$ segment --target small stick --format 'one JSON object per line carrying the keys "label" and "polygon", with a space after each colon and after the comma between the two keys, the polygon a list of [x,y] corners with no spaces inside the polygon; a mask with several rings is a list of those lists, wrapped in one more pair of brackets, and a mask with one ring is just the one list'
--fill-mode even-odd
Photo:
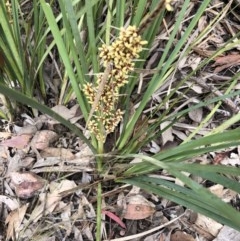
{"label": "small stick", "polygon": [[95,111],[98,104],[98,102],[99,102],[104,90],[104,88],[107,82],[109,76],[112,69],[112,64],[110,63],[109,62],[103,74],[101,82],[100,82],[98,90],[91,108],[86,124],[86,128],[88,124],[93,115],[94,111]]}

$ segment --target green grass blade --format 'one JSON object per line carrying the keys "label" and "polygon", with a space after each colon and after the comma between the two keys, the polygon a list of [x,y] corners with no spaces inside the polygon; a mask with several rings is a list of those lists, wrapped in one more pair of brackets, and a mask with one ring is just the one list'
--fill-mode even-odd
{"label": "green grass blade", "polygon": [[[155,75],[149,84],[148,88],[141,101],[140,105],[137,110],[129,121],[126,127],[126,129],[118,143],[119,149],[122,149],[126,142],[129,137],[132,133],[134,126],[142,112],[145,106],[158,86],[160,86],[160,81],[159,76]],[[176,25],[175,30],[177,33],[178,27],[177,25],[180,24],[184,16],[184,13],[187,7],[187,3],[185,2],[189,2],[189,0],[184,2],[184,4],[177,20],[176,21],[177,24]],[[170,36],[170,40],[172,37],[172,42],[176,33],[175,32]],[[163,80],[164,79],[160,80],[163,81]]]}
{"label": "green grass blade", "polygon": [[22,88],[24,86],[23,77],[23,69],[22,60],[20,56],[18,47],[17,47],[15,34],[12,27],[10,23],[9,17],[6,10],[4,1],[0,1],[0,43],[0,47],[5,56],[7,62],[10,63],[11,68],[10,69],[10,74],[16,77],[12,79],[14,80],[17,79]]}
{"label": "green grass blade", "polygon": [[89,47],[89,51],[91,59],[94,74],[95,73],[99,73],[99,67],[97,55],[97,46],[95,34],[94,20],[93,11],[93,7],[91,3],[91,1],[87,0],[85,1],[86,5],[87,25],[88,29],[89,43],[88,41]]}
{"label": "green grass blade", "polygon": [[147,1],[148,0],[138,0],[140,1],[136,1],[137,5],[136,8],[133,9],[133,11],[134,11],[138,14],[135,14],[132,20],[132,23],[130,24],[134,25],[139,26],[140,23],[143,17],[143,15],[146,9]]}
{"label": "green grass blade", "polygon": [[125,11],[126,1],[124,0],[120,0],[122,1],[117,1],[116,4],[116,18],[114,20],[114,26],[118,28],[122,27],[123,25],[124,27],[124,21]]}
{"label": "green grass blade", "polygon": [[61,57],[67,72],[68,73],[71,84],[74,90],[79,104],[82,111],[84,115],[85,119],[87,119],[87,110],[84,99],[81,92],[80,87],[77,80],[69,58],[69,56],[64,43],[60,32],[56,22],[55,18],[51,9],[49,5],[44,0],[40,0],[40,2],[51,30],[57,46]]}

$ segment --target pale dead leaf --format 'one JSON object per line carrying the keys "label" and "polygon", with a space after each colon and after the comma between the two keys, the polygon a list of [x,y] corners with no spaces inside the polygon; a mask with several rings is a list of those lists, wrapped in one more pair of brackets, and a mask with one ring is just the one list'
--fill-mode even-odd
{"label": "pale dead leaf", "polygon": [[224,188],[225,187],[219,184],[215,184],[217,185],[214,185],[210,187],[209,188],[210,191],[214,194],[220,198],[224,201],[227,202],[229,202],[238,194],[232,190],[231,190]]}
{"label": "pale dead leaf", "polygon": [[184,141],[187,137],[187,135],[182,131],[177,130],[173,129],[173,134],[177,136],[179,139]]}
{"label": "pale dead leaf", "polygon": [[92,205],[85,196],[81,196],[81,203],[85,210],[85,214],[87,218],[91,219],[96,217],[96,214],[94,209]]}
{"label": "pale dead leaf", "polygon": [[129,191],[128,196],[131,196],[129,197],[134,196],[132,197],[136,196],[136,198],[138,198],[137,194],[139,194],[141,189],[141,188],[136,186],[132,186],[131,190]]}
{"label": "pale dead leaf", "polygon": [[10,238],[14,238],[12,239],[15,240],[15,236],[18,237],[19,233],[21,230],[21,224],[24,218],[28,205],[29,204],[26,204],[21,207],[12,211],[7,217],[5,223],[8,224],[7,227],[7,236],[6,240],[9,240]]}
{"label": "pale dead leaf", "polygon": [[63,224],[62,224],[64,227],[66,231],[66,235],[68,236],[70,235],[72,230],[71,215],[71,208],[72,202],[69,203],[69,204],[65,206],[61,213],[61,218],[63,222]]}
{"label": "pale dead leaf", "polygon": [[31,146],[37,149],[42,150],[48,147],[49,147],[50,144],[57,140],[58,136],[55,132],[48,130],[41,130],[43,131],[38,131],[34,136],[31,142]]}
{"label": "pale dead leaf", "polygon": [[29,135],[33,136],[37,131],[38,130],[36,126],[35,125],[31,125],[29,124],[27,125],[22,127],[18,127],[18,129],[15,125],[15,132],[19,135],[24,135],[22,134]]}
{"label": "pale dead leaf", "polygon": [[121,192],[118,194],[117,201],[117,206],[121,207],[125,207],[126,205],[126,201],[125,196],[123,192]]}
{"label": "pale dead leaf", "polygon": [[187,56],[184,56],[179,60],[178,65],[178,69],[180,70],[186,66]]}
{"label": "pale dead leaf", "polygon": [[6,159],[8,158],[8,154],[9,152],[8,147],[4,146],[1,146],[0,144],[0,157]]}
{"label": "pale dead leaf", "polygon": [[85,183],[90,183],[93,177],[92,176],[92,175],[84,171],[82,173],[81,183],[87,184]]}
{"label": "pale dead leaf", "polygon": [[21,198],[27,199],[28,198],[32,197],[39,191],[43,188],[46,182],[46,181],[39,176],[34,173],[30,172],[12,172],[8,175],[10,175],[11,181],[15,188],[16,195]]}
{"label": "pale dead leaf", "polygon": [[230,241],[228,240],[235,241],[239,241],[240,239],[240,232],[229,227],[225,226],[224,226],[218,234],[218,236],[212,241]]}
{"label": "pale dead leaf", "polygon": [[46,158],[42,158],[37,161],[33,166],[33,169],[41,167],[48,167],[60,165],[61,163],[62,162],[60,157],[44,157]]}
{"label": "pale dead leaf", "polygon": [[225,157],[221,162],[222,165],[229,165],[233,166],[240,165],[240,159],[238,155],[234,153],[232,153],[231,152],[230,157]]}
{"label": "pale dead leaf", "polygon": [[43,193],[40,193],[39,197],[40,205],[36,206],[34,210],[32,212],[30,218],[31,221],[36,222],[41,218],[43,213],[47,214],[52,213],[60,202],[62,198],[60,194],[61,192],[66,191],[70,189],[75,188],[76,186],[75,182],[67,180],[62,180],[61,183],[51,182],[49,186],[50,191],[47,195]]}
{"label": "pale dead leaf", "polygon": [[123,218],[133,220],[139,220],[144,219],[152,215],[155,211],[155,205],[140,195],[136,195],[128,197],[127,201],[127,205],[126,209],[123,210]]}
{"label": "pale dead leaf", "polygon": [[208,25],[207,16],[205,15],[206,16],[202,16],[199,18],[198,25],[198,30],[200,33],[205,30],[206,26]]}
{"label": "pale dead leaf", "polygon": [[35,162],[35,158],[34,158],[30,156],[27,156],[22,159],[21,160],[21,167],[23,168],[27,168],[32,167],[34,162]]}
{"label": "pale dead leaf", "polygon": [[59,201],[55,209],[54,208],[54,212],[59,212],[60,213],[65,211],[63,210],[67,207],[65,206],[69,206],[67,205],[69,204],[62,201]]}
{"label": "pale dead leaf", "polygon": [[23,150],[18,150],[20,151],[16,151],[15,155],[13,157],[9,156],[8,159],[8,167],[6,176],[7,174],[8,176],[11,172],[15,171],[18,171],[21,167],[21,162],[22,158],[26,155],[21,151]]}
{"label": "pale dead leaf", "polygon": [[212,193],[221,198],[223,196],[223,192],[224,188],[222,185],[218,184],[214,185],[208,188]]}
{"label": "pale dead leaf", "polygon": [[[199,109],[190,110],[192,111],[188,112],[188,115],[190,119],[197,123],[200,123],[202,121],[203,113],[203,109],[201,108],[197,108]],[[189,104],[188,106],[190,107],[193,106]]]}
{"label": "pale dead leaf", "polygon": [[29,143],[32,137],[32,135],[26,134],[23,135],[15,136],[10,139],[8,139],[4,141],[2,141],[0,145],[9,147],[13,147],[19,149],[24,149]]}
{"label": "pale dead leaf", "polygon": [[199,214],[198,215],[197,220],[195,222],[196,225],[200,227],[205,231],[209,233],[215,237],[216,237],[220,230],[223,226],[223,225],[203,215]]}
{"label": "pale dead leaf", "polygon": [[95,158],[93,153],[92,151],[87,144],[83,144],[81,147],[81,151],[79,151],[79,152],[75,154],[76,159],[78,159],[81,163],[81,161],[84,162],[90,163],[90,161],[91,161]]}
{"label": "pale dead leaf", "polygon": [[60,157],[64,160],[70,160],[74,159],[75,155],[73,154],[72,154],[71,150],[63,148],[58,148],[48,147],[46,148],[40,152],[41,157],[45,158],[50,157]]}
{"label": "pale dead leaf", "polygon": [[63,118],[68,120],[74,117],[76,112],[77,111],[73,111],[72,109],[72,111],[66,107],[62,105],[58,105],[56,106],[55,106],[51,109],[55,112],[63,117]]}
{"label": "pale dead leaf", "polygon": [[77,104],[73,106],[70,110],[70,112],[75,116],[73,117],[69,120],[69,121],[74,124],[75,123],[81,119],[82,118],[81,111],[79,105],[80,104]]}
{"label": "pale dead leaf", "polygon": [[174,139],[174,137],[172,133],[172,128],[170,125],[168,128],[164,130],[165,126],[166,127],[172,122],[166,121],[163,124],[162,122],[160,126],[161,130],[163,130],[165,131],[163,131],[161,135],[162,137],[162,145],[166,145],[164,144],[167,143],[168,141],[172,142]]}
{"label": "pale dead leaf", "polygon": [[190,56],[186,56],[182,57],[178,64],[178,69],[180,69],[180,70],[184,68],[185,67],[192,68],[192,70],[194,70],[198,67],[200,62],[201,62],[202,58],[199,56],[195,54],[194,54]]}
{"label": "pale dead leaf", "polygon": [[74,239],[76,240],[83,241],[82,232],[83,231],[81,231],[77,228],[79,227],[73,226]]}
{"label": "pale dead leaf", "polygon": [[192,70],[196,70],[197,69],[199,65],[202,60],[202,58],[198,56],[190,56],[188,59],[187,64],[190,68],[191,67]]}
{"label": "pale dead leaf", "polygon": [[202,94],[203,92],[203,88],[201,86],[191,83],[193,82],[186,81],[185,84],[191,89],[198,94]]}
{"label": "pale dead leaf", "polygon": [[159,152],[160,151],[160,147],[159,146],[155,141],[151,141],[149,151],[150,152],[155,154]]}
{"label": "pale dead leaf", "polygon": [[91,225],[86,225],[84,228],[84,234],[86,235],[83,235],[87,237],[86,240],[93,241],[94,241],[93,233],[92,229],[93,228],[89,226]]}
{"label": "pale dead leaf", "polygon": [[9,132],[0,132],[0,138],[5,139],[9,138],[12,134]]}
{"label": "pale dead leaf", "polygon": [[3,195],[0,195],[0,201],[1,203],[5,203],[6,207],[7,205],[10,210],[14,210],[18,208],[19,206],[19,204],[17,200],[13,198],[8,197]]}
{"label": "pale dead leaf", "polygon": [[130,163],[130,164],[141,163],[143,161],[142,158],[139,158],[137,157],[133,159]]}

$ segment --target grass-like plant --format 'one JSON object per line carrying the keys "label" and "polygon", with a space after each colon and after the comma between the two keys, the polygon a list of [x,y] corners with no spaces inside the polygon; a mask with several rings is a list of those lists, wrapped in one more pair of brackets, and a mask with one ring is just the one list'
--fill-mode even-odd
{"label": "grass-like plant", "polygon": [[[96,156],[97,169],[100,176],[105,177],[110,171],[116,181],[132,184],[199,212],[233,228],[240,230],[240,215],[235,209],[218,198],[205,188],[182,173],[187,172],[222,185],[240,193],[239,182],[230,177],[239,176],[240,172],[237,168],[219,165],[202,165],[188,162],[192,158],[209,152],[240,145],[240,132],[238,128],[231,130],[227,130],[240,120],[240,114],[237,113],[206,136],[196,139],[196,135],[215,113],[224,100],[239,95],[239,91],[234,90],[239,75],[234,76],[231,80],[229,86],[222,95],[175,112],[174,109],[178,102],[184,101],[183,97],[190,89],[185,88],[181,95],[174,96],[187,81],[217,56],[239,44],[239,40],[234,37],[210,57],[205,60],[193,71],[182,77],[180,81],[170,89],[168,93],[156,107],[144,118],[143,113],[155,92],[173,76],[180,60],[190,52],[209,32],[219,20],[222,13],[220,12],[204,31],[195,38],[191,39],[192,34],[200,18],[209,6],[210,0],[206,0],[199,2],[198,10],[191,19],[180,39],[177,39],[178,29],[185,19],[185,15],[191,0],[185,0],[177,15],[170,13],[176,19],[156,68],[138,98],[134,98],[136,86],[140,80],[138,70],[144,69],[144,64],[150,53],[150,49],[168,10],[172,10],[171,1],[150,1],[143,0],[133,1],[67,0],[59,0],[60,15],[56,16],[50,4],[43,0],[33,2],[33,11],[34,40],[27,38],[24,42],[20,35],[24,29],[20,22],[24,18],[21,14],[18,1],[12,0],[12,12],[8,12],[4,2],[0,2],[0,25],[1,29],[0,38],[0,50],[3,55],[5,62],[0,82],[0,93],[4,95],[11,107],[11,99],[46,113],[62,123],[79,136],[87,143]],[[43,97],[45,92],[42,70],[44,61],[53,47],[57,47],[63,69],[59,102],[63,104],[68,102],[74,92],[86,122],[86,127],[91,133],[91,140],[87,139],[79,129],[33,98],[36,85],[40,84]],[[153,140],[157,139],[166,129],[172,126],[191,111],[211,104],[216,105],[213,109],[186,140],[177,147],[149,156],[139,153],[141,149]],[[148,175],[159,170],[166,170],[168,174],[180,180],[186,185],[182,186],[160,178],[154,178]],[[96,240],[101,240],[101,198],[102,188],[100,182],[98,186],[97,227]],[[108,169],[119,163],[125,164],[125,168],[117,171]],[[111,151],[107,152],[104,144],[109,137],[112,142]],[[132,166],[128,161],[136,157],[143,160],[139,163]],[[53,37],[53,41],[45,48],[46,38],[50,33]],[[166,122],[171,123],[164,129],[159,131],[159,126]],[[87,35],[85,42],[80,36],[80,31],[85,31]],[[133,114],[130,107],[132,102],[136,107]],[[26,57],[31,59],[31,65],[25,62]],[[168,105],[159,115],[162,108]],[[115,137],[108,135],[114,132]],[[16,86],[21,91],[16,91]]]}

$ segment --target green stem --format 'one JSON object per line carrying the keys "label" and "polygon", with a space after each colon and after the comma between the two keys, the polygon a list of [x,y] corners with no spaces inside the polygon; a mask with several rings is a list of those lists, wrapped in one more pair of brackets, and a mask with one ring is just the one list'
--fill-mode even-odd
{"label": "green stem", "polygon": [[101,214],[102,198],[102,191],[101,182],[98,183],[97,194],[97,226],[96,237],[96,241],[101,241],[101,221],[102,223]]}
{"label": "green stem", "polygon": [[[98,174],[101,174],[102,170],[102,156],[100,156],[96,158],[97,162],[97,166]],[[104,145],[102,141],[98,141],[98,154],[100,154],[100,155],[104,153]]]}

